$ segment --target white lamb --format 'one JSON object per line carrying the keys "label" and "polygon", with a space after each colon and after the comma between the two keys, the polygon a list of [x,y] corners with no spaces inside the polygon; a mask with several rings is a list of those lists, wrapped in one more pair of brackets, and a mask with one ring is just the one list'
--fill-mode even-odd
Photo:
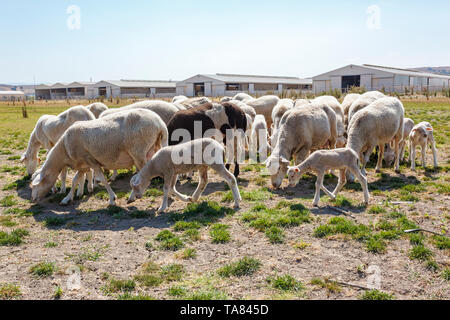
{"label": "white lamb", "polygon": [[[404,161],[405,152],[407,141],[411,132],[415,125],[413,120],[409,118],[404,118],[403,133],[403,138],[400,143],[400,162]],[[389,168],[393,163],[395,159],[395,152],[393,148],[393,142],[389,143],[391,144],[386,144],[385,148],[384,159],[386,163],[386,164]]]}
{"label": "white lamb", "polygon": [[[306,160],[296,167],[289,167],[287,174],[291,188],[297,185],[302,175],[308,172],[312,171],[317,173],[316,190],[313,205],[318,206],[320,199],[320,191],[321,189],[334,200],[343,187],[346,183],[346,172],[347,170],[357,177],[363,189],[365,204],[369,204],[369,196],[367,180],[361,173],[358,155],[355,151],[347,148],[340,148],[342,149],[326,150],[319,150],[310,155]],[[336,188],[332,193],[323,185],[324,175],[329,170],[333,170],[336,169],[340,170],[339,180]]]}
{"label": "white lamb", "polygon": [[264,96],[257,99],[255,99],[248,101],[244,101],[246,104],[254,108],[257,114],[261,114],[265,117],[268,127],[270,127],[272,123],[272,117],[271,119],[273,109],[280,100],[277,96],[269,95],[268,96]]}
{"label": "white lamb", "polygon": [[91,104],[85,107],[94,114],[95,118],[99,118],[100,114],[109,109],[105,104],[99,102]]}
{"label": "white lamb", "polygon": [[286,173],[291,158],[294,158],[296,166],[304,161],[312,149],[320,149],[332,140],[336,139],[335,130],[332,138],[332,127],[336,128],[336,119],[330,118],[325,110],[328,110],[329,114],[333,115],[334,111],[328,107],[319,108],[315,106],[309,105],[308,106],[291,110],[284,115],[281,121],[280,134],[276,145],[273,150],[271,155],[265,162],[271,177],[271,181],[274,188],[279,188]]}
{"label": "white lamb", "polygon": [[348,131],[348,142],[347,147],[356,151],[363,166],[363,174],[366,174],[365,167],[375,147],[379,146],[379,152],[376,170],[378,173],[382,166],[385,145],[394,139],[395,151],[395,170],[399,173],[399,146],[400,142],[403,138],[403,132],[404,110],[403,104],[397,98],[387,97],[375,101],[367,107],[356,113],[349,124]]}
{"label": "white lamb", "polygon": [[[133,189],[128,202],[130,203],[136,200],[136,198],[142,198],[143,193],[150,183],[151,179],[155,177],[162,177],[164,180],[164,196],[162,204],[158,211],[160,213],[165,211],[168,206],[168,197],[173,194],[179,199],[186,202],[191,201],[196,202],[198,201],[208,182],[208,168],[210,167],[222,177],[231,189],[234,197],[235,204],[235,208],[239,208],[239,204],[241,197],[237,185],[236,178],[225,168],[224,161],[224,147],[218,142],[209,138],[202,138],[185,143],[167,147],[161,149],[155,155],[145,166],[141,171],[132,178],[130,184]],[[189,197],[179,193],[175,187],[178,175],[192,171],[199,171],[199,176],[200,180],[198,186],[193,195]]]}
{"label": "white lamb", "polygon": [[265,119],[263,115],[257,115],[253,123],[251,130],[251,134],[249,144],[250,157],[255,160],[258,153],[260,156],[260,161],[264,162],[267,158],[268,153],[271,151],[268,141],[268,130],[267,125]]}
{"label": "white lamb", "polygon": [[134,164],[138,169],[142,169],[146,163],[161,146],[168,146],[168,134],[166,125],[156,113],[143,109],[134,110],[119,112],[106,117],[90,121],[77,122],[68,129],[50,152],[42,169],[32,182],[32,201],[41,201],[46,195],[55,182],[60,172],[66,167],[70,167],[78,172],[73,181],[73,188],[67,197],[61,203],[66,204],[73,199],[75,187],[83,174],[93,169],[95,174],[104,185],[108,192],[110,205],[115,205],[116,196],[107,181],[101,169],[114,170],[132,167]]}
{"label": "white lamb", "polygon": [[[87,121],[94,120],[95,116],[86,108],[83,106],[76,106],[71,108],[70,108],[57,116],[51,115],[44,115],[40,117],[30,137],[26,151],[22,156],[20,161],[24,163],[27,169],[28,175],[33,175],[35,172],[39,162],[38,153],[41,146],[49,151],[53,147],[68,128],[77,121]],[[60,193],[66,193],[66,183],[67,169],[64,169],[61,174],[61,186]]]}
{"label": "white lamb", "polygon": [[433,152],[434,166],[436,168],[438,167],[437,156],[437,152],[433,132],[434,132],[433,128],[429,122],[421,122],[413,128],[409,136],[410,144],[410,152],[411,170],[415,171],[415,163],[416,151],[417,145],[421,147],[422,162],[422,166],[426,169],[426,159],[427,145],[429,144]]}

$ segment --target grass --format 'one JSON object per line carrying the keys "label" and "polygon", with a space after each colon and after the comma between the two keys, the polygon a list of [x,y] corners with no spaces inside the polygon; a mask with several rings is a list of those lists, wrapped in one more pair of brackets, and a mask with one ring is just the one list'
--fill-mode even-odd
{"label": "grass", "polygon": [[169,219],[172,221],[177,222],[181,221],[196,222],[204,226],[212,224],[216,222],[220,219],[226,216],[232,215],[234,214],[234,210],[230,208],[220,206],[217,202],[209,201],[210,202],[194,203],[189,203],[186,207],[181,214],[175,213],[170,214]]}
{"label": "grass", "polygon": [[229,230],[228,232],[229,227],[228,225],[222,224],[215,224],[211,226],[210,232],[211,240],[212,238],[212,243],[218,244],[222,244],[227,243],[231,240],[231,236]]}
{"label": "grass", "polygon": [[[266,188],[262,188],[252,191],[240,190],[240,193],[243,200],[253,202],[262,201],[273,198],[273,196],[269,189],[265,187]],[[231,191],[229,191],[223,195],[221,202],[230,202],[234,201],[233,195]]]}
{"label": "grass", "polygon": [[266,228],[265,234],[269,240],[270,243],[273,244],[279,244],[284,242],[284,236],[285,238],[284,232],[283,230],[276,226],[273,226],[267,229]]}
{"label": "grass", "polygon": [[394,298],[394,296],[390,294],[377,290],[368,290],[370,291],[365,291],[360,297],[361,300],[393,300]]}
{"label": "grass", "polygon": [[164,250],[175,251],[181,249],[184,245],[181,239],[174,234],[169,230],[164,230],[157,235],[155,239],[160,242],[160,248]]}
{"label": "grass", "polygon": [[168,295],[174,297],[181,297],[186,295],[187,291],[184,287],[180,286],[173,286],[168,289]]}
{"label": "grass", "polygon": [[304,287],[302,283],[290,275],[286,274],[281,276],[270,277],[267,279],[267,283],[268,281],[272,287],[278,290],[283,291],[298,292],[304,289]]}
{"label": "grass", "polygon": [[245,257],[224,266],[218,270],[218,274],[222,277],[228,278],[229,277],[234,276],[236,277],[249,276],[253,274],[258,271],[261,266],[261,262],[257,259],[249,257]]}
{"label": "grass", "polygon": [[17,225],[17,223],[13,220],[11,216],[0,216],[0,225],[6,227],[13,227]]}
{"label": "grass", "polygon": [[196,249],[192,248],[187,248],[181,253],[180,258],[186,260],[193,259],[197,256],[197,252]]}
{"label": "grass", "polygon": [[443,250],[450,249],[450,238],[449,238],[445,236],[440,236],[436,235],[432,237],[433,245],[434,243],[435,247],[441,250]]}
{"label": "grass", "polygon": [[31,267],[29,271],[34,276],[40,278],[48,277],[52,275],[55,272],[56,268],[55,264],[52,262],[41,262]]}
{"label": "grass", "polygon": [[386,210],[383,206],[377,205],[373,205],[375,206],[371,206],[368,211],[369,214],[378,214],[385,213],[386,211]]}
{"label": "grass", "polygon": [[134,291],[136,286],[136,284],[134,280],[116,279],[113,278],[109,280],[109,282],[105,288],[105,291],[109,293],[128,292]]}
{"label": "grass", "polygon": [[205,300],[225,300],[229,299],[227,294],[223,292],[213,288],[211,289],[201,289],[193,291],[193,292],[185,297],[186,300],[194,300],[198,301]]}
{"label": "grass", "polygon": [[59,227],[65,225],[67,221],[67,219],[58,217],[46,217],[44,221],[44,226],[47,227]]}
{"label": "grass", "polygon": [[163,267],[161,271],[161,275],[167,282],[177,281],[181,280],[185,272],[183,265],[177,264],[170,264],[168,265]]}
{"label": "grass", "polygon": [[9,196],[6,196],[0,200],[0,205],[3,207],[11,207],[18,204],[17,199],[16,201],[15,196],[11,195],[7,195]]}
{"label": "grass", "polygon": [[164,282],[180,281],[183,277],[186,272],[183,265],[177,264],[170,264],[162,267],[155,263],[150,261],[145,263],[140,269],[139,273],[134,276],[134,281],[135,280],[141,285],[147,287],[157,287]]}
{"label": "grass", "polygon": [[0,246],[17,246],[23,243],[23,239],[24,237],[29,235],[28,231],[24,229],[16,229],[9,233],[8,232],[0,231]]}
{"label": "grass", "polygon": [[145,294],[140,294],[134,295],[129,292],[125,292],[125,293],[118,295],[117,299],[126,301],[129,300],[137,300],[144,301],[151,300],[155,300],[155,298]]}
{"label": "grass", "polygon": [[450,281],[450,268],[445,268],[442,273],[442,275],[441,275],[444,280]]}
{"label": "grass", "polygon": [[53,294],[54,299],[58,300],[61,299],[62,295],[63,295],[63,291],[60,286],[57,286],[55,290],[54,295]]}
{"label": "grass", "polygon": [[409,252],[409,257],[411,260],[416,259],[425,261],[432,257],[433,255],[432,251],[424,246],[425,245],[416,245],[418,246],[414,246]]}
{"label": "grass", "polygon": [[71,260],[76,264],[79,265],[83,265],[85,262],[90,261],[94,262],[99,260],[102,257],[109,246],[105,244],[105,246],[96,247],[84,248],[78,253],[76,254],[72,254],[68,255]]}
{"label": "grass", "polygon": [[20,297],[22,294],[19,286],[18,286],[14,284],[6,283],[8,284],[0,284],[0,299],[8,300]]}
{"label": "grass", "polygon": [[337,293],[341,291],[342,289],[340,285],[336,282],[328,279],[329,278],[320,279],[322,278],[313,278],[310,283],[313,285],[315,285],[325,289],[330,293]]}

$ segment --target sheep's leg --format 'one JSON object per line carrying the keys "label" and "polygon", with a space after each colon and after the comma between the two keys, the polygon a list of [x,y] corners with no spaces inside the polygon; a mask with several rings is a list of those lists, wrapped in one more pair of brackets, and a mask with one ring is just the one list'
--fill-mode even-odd
{"label": "sheep's leg", "polygon": [[427,147],[427,143],[425,140],[425,143],[421,145],[421,150],[422,164],[423,168],[426,168],[426,159]]}
{"label": "sheep's leg", "polygon": [[379,151],[378,155],[377,164],[375,169],[378,174],[381,171],[383,158],[384,158],[384,153],[385,145],[384,143],[379,145]]}
{"label": "sheep's leg", "polygon": [[110,179],[111,182],[113,182],[117,179],[118,175],[118,171],[116,170],[114,170],[112,175]]}
{"label": "sheep's leg", "polygon": [[369,203],[369,195],[367,178],[363,175],[361,173],[359,169],[360,168],[354,167],[356,168],[349,168],[350,172],[351,170],[353,174],[358,177],[358,179],[362,187],[364,195],[364,200],[366,205],[370,204]]}
{"label": "sheep's leg", "polygon": [[205,189],[207,185],[208,179],[208,175],[207,171],[208,169],[207,167],[199,170],[199,183],[195,191],[192,196],[192,200],[193,202],[197,202]]}
{"label": "sheep's leg", "polygon": [[416,146],[415,144],[411,142],[410,145],[410,152],[411,166],[411,170],[414,171],[415,171],[415,164],[416,150]]}
{"label": "sheep's leg", "polygon": [[434,167],[437,168],[438,166],[438,160],[436,146],[433,134],[431,132],[430,144],[432,149],[434,161]]}
{"label": "sheep's leg", "polygon": [[210,167],[218,174],[223,178],[224,178],[226,182],[232,191],[235,203],[235,209],[239,209],[239,204],[242,199],[237,185],[237,181],[235,177],[227,170],[223,164],[215,164]]}
{"label": "sheep's leg", "polygon": [[72,201],[73,201],[76,187],[79,182],[79,181],[84,175],[85,174],[79,171],[78,171],[74,177],[72,184],[72,187],[69,193],[60,203],[62,205],[66,205]]}
{"label": "sheep's leg", "polygon": [[316,187],[315,195],[313,203],[313,206],[318,206],[320,199],[320,191],[323,184],[324,174],[323,170],[322,172],[318,172],[317,176]]}
{"label": "sheep's leg", "polygon": [[347,170],[343,169],[341,169],[339,173],[339,178],[338,183],[335,189],[332,194],[333,194],[333,197],[331,198],[335,199],[337,195],[342,189],[345,185],[347,180]]}
{"label": "sheep's leg", "polygon": [[374,147],[375,146],[371,146],[365,151],[364,156],[362,162],[362,167],[361,171],[363,175],[367,176],[366,167],[366,166],[370,159],[370,157],[373,151]]}
{"label": "sheep's leg", "polygon": [[62,171],[60,175],[61,184],[61,188],[59,193],[62,194],[66,193],[66,182],[68,169],[66,166]]}
{"label": "sheep's leg", "polygon": [[83,196],[84,192],[84,186],[86,178],[86,174],[87,173],[83,172],[80,174],[78,186],[77,197],[80,198]]}
{"label": "sheep's leg", "polygon": [[405,140],[402,140],[400,143],[400,162],[403,162],[404,160],[405,154],[406,144]]}
{"label": "sheep's leg", "polygon": [[88,181],[87,188],[89,193],[92,193],[94,190],[94,177],[93,173],[91,169],[90,169],[86,172],[86,176]]}
{"label": "sheep's leg", "polygon": [[178,176],[176,175],[173,176],[171,183],[171,193],[172,193],[180,200],[185,202],[189,202],[190,201],[190,197],[187,196],[180,193],[176,190],[176,184],[178,180]]}
{"label": "sheep's leg", "polygon": [[164,192],[163,201],[160,207],[157,212],[160,213],[162,213],[167,209],[168,205],[168,198],[171,191],[171,181],[168,181],[171,179],[168,179],[164,178],[164,185],[163,190]]}
{"label": "sheep's leg", "polygon": [[400,167],[399,169],[400,163],[400,139],[399,137],[395,137],[394,147],[395,155],[395,172],[400,173]]}
{"label": "sheep's leg", "polygon": [[103,184],[107,191],[109,195],[109,204],[113,206],[115,205],[115,201],[117,198],[117,197],[112,189],[109,184],[106,178],[101,169],[102,168],[94,168],[94,173],[102,184]]}

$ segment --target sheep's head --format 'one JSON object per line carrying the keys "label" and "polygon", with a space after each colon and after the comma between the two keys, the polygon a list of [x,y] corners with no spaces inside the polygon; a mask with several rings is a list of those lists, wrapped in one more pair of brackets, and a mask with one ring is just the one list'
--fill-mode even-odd
{"label": "sheep's head", "polygon": [[390,144],[386,144],[385,147],[384,154],[384,158],[385,162],[388,167],[392,166],[393,163],[395,159],[395,152],[393,148],[391,148]]}
{"label": "sheep's head", "polygon": [[271,180],[272,186],[276,189],[280,188],[281,185],[287,171],[288,166],[290,162],[286,159],[282,157],[270,156],[265,162],[266,166],[268,170],[271,175]]}
{"label": "sheep's head", "polygon": [[128,203],[132,203],[133,202],[137,200],[135,199],[141,199],[146,188],[146,187],[140,174],[137,174],[132,177],[130,184],[132,191],[128,201]]}
{"label": "sheep's head", "polygon": [[32,199],[30,199],[34,202],[39,202],[43,200],[49,192],[53,186],[55,182],[47,175],[43,174],[44,173],[40,170],[39,170],[33,175],[32,179],[33,179],[31,184],[32,192]]}
{"label": "sheep's head", "polygon": [[288,167],[288,171],[287,173],[290,187],[294,187],[298,184],[300,179],[304,172],[303,170],[302,170],[298,167]]}
{"label": "sheep's head", "polygon": [[28,175],[32,175],[35,173],[36,169],[40,162],[40,159],[37,157],[33,157],[26,154],[28,153],[23,153],[20,159],[20,162],[25,164],[27,171]]}

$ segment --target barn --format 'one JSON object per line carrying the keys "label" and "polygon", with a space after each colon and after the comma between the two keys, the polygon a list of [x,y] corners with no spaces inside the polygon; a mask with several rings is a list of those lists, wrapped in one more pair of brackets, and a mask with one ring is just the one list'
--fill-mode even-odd
{"label": "barn", "polygon": [[226,96],[233,96],[238,93],[243,92],[247,92],[251,94],[260,95],[271,93],[278,94],[285,90],[294,90],[300,92],[310,92],[312,89],[312,80],[293,77],[262,76],[250,75],[223,74],[200,74],[179,82],[176,84],[176,91],[177,95],[184,95],[189,97],[198,96],[211,96],[215,97]]}
{"label": "barn", "polygon": [[176,81],[148,80],[105,80],[99,82],[94,85],[95,91],[96,97],[103,96],[108,98],[112,97],[133,98],[162,98],[175,96],[176,90]]}
{"label": "barn", "polygon": [[73,82],[71,83],[56,83],[52,85],[40,85],[35,87],[35,93],[36,99],[54,100],[71,99],[86,99],[95,98],[94,83],[90,82]]}
{"label": "barn", "polygon": [[331,71],[313,77],[313,90],[315,94],[337,89],[343,92],[347,92],[350,87],[363,87],[367,90],[376,90],[390,92],[404,92],[407,90],[435,92],[450,88],[450,77],[431,73],[422,72],[411,69],[404,69],[371,65],[366,64],[362,65],[354,65],[353,64]]}
{"label": "barn", "polygon": [[0,91],[0,101],[17,101],[25,99],[25,93],[21,91],[17,91],[10,90],[6,91]]}

